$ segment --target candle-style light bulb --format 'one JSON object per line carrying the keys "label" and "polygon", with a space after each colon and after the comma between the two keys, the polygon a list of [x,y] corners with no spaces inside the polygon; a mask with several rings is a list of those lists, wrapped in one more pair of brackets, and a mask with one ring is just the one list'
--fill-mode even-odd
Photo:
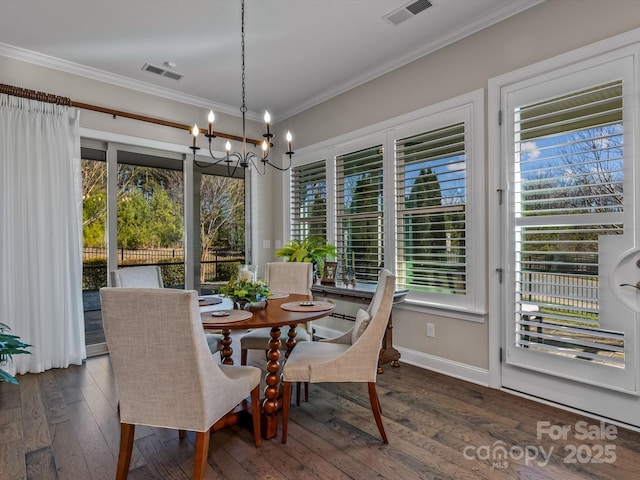
{"label": "candle-style light bulb", "polygon": [[199,133],[199,129],[196,123],[194,126],[192,130],[193,140],[193,147],[196,147],[197,145],[197,137]]}
{"label": "candle-style light bulb", "polygon": [[208,132],[210,136],[212,133],[213,125],[215,118],[215,116],[212,110],[211,109],[208,115],[208,122],[209,128]]}
{"label": "candle-style light bulb", "polygon": [[270,122],[271,118],[269,112],[267,111],[265,111],[264,119],[266,126],[266,133],[268,139],[270,134]]}
{"label": "candle-style light bulb", "polygon": [[231,145],[229,141],[227,141],[225,145],[225,150],[226,148],[227,157],[230,153],[231,149]]}
{"label": "candle-style light bulb", "polygon": [[262,143],[262,148],[263,152],[266,152],[268,149],[268,144],[266,140],[265,139]]}
{"label": "candle-style light bulb", "polygon": [[288,143],[288,151],[291,152],[292,150],[292,145],[291,147],[292,140],[292,136],[289,130],[286,135],[286,139]]}

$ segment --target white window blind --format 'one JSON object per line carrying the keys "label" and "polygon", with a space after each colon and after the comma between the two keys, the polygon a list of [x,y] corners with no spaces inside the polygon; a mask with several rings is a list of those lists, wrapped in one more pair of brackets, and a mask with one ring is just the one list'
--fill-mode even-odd
{"label": "white window blind", "polygon": [[355,268],[357,280],[361,282],[376,282],[379,270],[383,265],[383,152],[382,145],[376,145],[365,149],[337,156],[336,161],[336,201],[337,207],[336,224],[336,244],[338,257],[344,266]]}
{"label": "white window blind", "polygon": [[396,141],[397,265],[397,282],[400,287],[416,291],[464,295],[467,289],[466,218],[466,182],[465,123],[456,123],[405,138]]}
{"label": "white window blind", "polygon": [[291,234],[293,240],[301,240],[307,237],[315,237],[326,238],[327,232],[327,224],[326,197],[327,193],[326,176],[326,161],[320,161],[292,168],[291,191]]}
{"label": "white window blind", "polygon": [[516,346],[556,355],[587,360],[610,366],[624,367],[624,342],[622,333],[600,329],[599,324],[598,285],[598,238],[602,235],[622,235],[623,175],[622,81],[615,81],[513,109],[515,159],[513,172],[515,233],[514,238],[515,266]]}

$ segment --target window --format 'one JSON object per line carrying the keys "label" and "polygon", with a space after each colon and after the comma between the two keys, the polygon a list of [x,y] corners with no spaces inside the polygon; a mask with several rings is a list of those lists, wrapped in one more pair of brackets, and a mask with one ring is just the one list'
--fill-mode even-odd
{"label": "window", "polygon": [[327,193],[326,176],[326,161],[320,161],[292,168],[291,209],[292,214],[291,225],[291,237],[296,240],[301,240],[307,237],[316,237],[327,238],[327,208],[326,197]]}
{"label": "window", "polygon": [[416,291],[452,294],[463,294],[467,291],[466,270],[466,188],[465,123],[458,123],[401,139],[396,142],[397,246],[397,282],[399,287]]}
{"label": "window", "polygon": [[[477,91],[313,146],[300,152],[307,163],[291,170],[291,237],[300,238],[313,231],[326,232],[327,240],[336,245],[340,267],[355,268],[357,282],[375,282],[380,268],[384,267],[396,272],[398,289],[409,289],[408,302],[443,309],[449,308],[470,313],[465,318],[476,320],[475,314],[484,312],[486,282],[482,282],[486,268],[484,250],[485,215],[483,153],[483,91]],[[319,158],[327,161],[312,163]]]}
{"label": "window", "polygon": [[336,244],[338,256],[343,263],[355,269],[358,281],[363,282],[376,282],[380,268],[384,266],[383,251],[383,168],[382,145],[376,145],[365,149],[341,155],[336,158],[337,238]]}

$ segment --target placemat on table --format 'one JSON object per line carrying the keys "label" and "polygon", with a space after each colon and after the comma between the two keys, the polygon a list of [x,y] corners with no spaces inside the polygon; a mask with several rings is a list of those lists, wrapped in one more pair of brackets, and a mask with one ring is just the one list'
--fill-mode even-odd
{"label": "placemat on table", "polygon": [[207,296],[205,297],[200,297],[198,301],[199,302],[199,306],[206,306],[215,305],[223,302],[222,298],[213,296]]}
{"label": "placemat on table", "polygon": [[[235,310],[214,311],[212,312],[205,312],[201,313],[201,318],[203,322],[218,323],[228,323],[240,321],[250,319],[253,315],[250,311],[242,310]],[[229,315],[221,315],[220,312],[227,312]]]}
{"label": "placemat on table", "polygon": [[319,301],[303,302],[290,302],[282,304],[281,308],[288,311],[303,312],[316,312],[328,310],[332,309],[335,306],[332,303]]}
{"label": "placemat on table", "polygon": [[289,293],[277,292],[273,292],[269,295],[268,299],[272,299],[287,298],[289,295]]}

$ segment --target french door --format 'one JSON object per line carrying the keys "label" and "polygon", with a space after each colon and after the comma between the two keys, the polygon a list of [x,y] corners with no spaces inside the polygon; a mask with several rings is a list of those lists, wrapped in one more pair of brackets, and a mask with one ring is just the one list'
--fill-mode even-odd
{"label": "french door", "polygon": [[634,148],[637,127],[636,52],[630,49],[593,58],[568,66],[503,84],[500,89],[501,135],[500,155],[501,239],[501,382],[504,387],[640,427],[640,387],[638,379],[638,313],[640,309],[640,248],[638,244],[637,195],[638,182]]}

